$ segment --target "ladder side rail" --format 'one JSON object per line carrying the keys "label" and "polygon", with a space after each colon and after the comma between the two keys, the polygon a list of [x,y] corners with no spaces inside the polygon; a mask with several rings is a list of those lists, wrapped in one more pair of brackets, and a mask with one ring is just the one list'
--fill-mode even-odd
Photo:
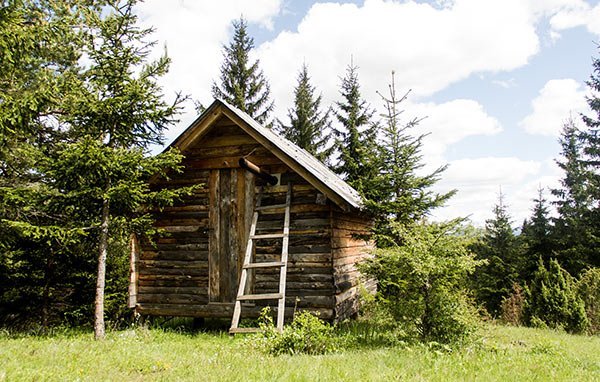
{"label": "ladder side rail", "polygon": [[288,256],[289,238],[290,212],[291,198],[292,188],[292,184],[288,182],[288,189],[286,197],[286,204],[284,221],[283,234],[282,248],[281,261],[283,265],[280,270],[279,291],[281,297],[278,302],[277,325],[277,330],[283,331],[285,307],[286,281]]}

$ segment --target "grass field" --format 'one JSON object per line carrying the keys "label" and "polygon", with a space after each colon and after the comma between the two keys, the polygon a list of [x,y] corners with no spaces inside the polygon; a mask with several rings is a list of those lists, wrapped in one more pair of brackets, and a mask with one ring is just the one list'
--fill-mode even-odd
{"label": "grass field", "polygon": [[267,356],[255,349],[249,340],[239,336],[232,338],[223,333],[193,333],[153,329],[140,329],[110,332],[106,341],[94,342],[91,333],[67,332],[42,337],[0,334],[0,381],[199,381],[268,381],[272,380],[295,381],[385,381],[398,380],[431,381],[600,381],[600,337],[575,336],[553,331],[488,325],[482,330],[481,338],[473,344],[455,351],[440,351],[421,345],[349,350],[322,356]]}

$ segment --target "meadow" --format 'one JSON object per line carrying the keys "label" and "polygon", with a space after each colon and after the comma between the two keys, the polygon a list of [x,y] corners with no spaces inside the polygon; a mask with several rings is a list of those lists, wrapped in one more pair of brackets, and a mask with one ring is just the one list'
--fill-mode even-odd
{"label": "meadow", "polygon": [[67,330],[41,335],[0,333],[0,381],[254,381],[391,381],[395,380],[428,381],[600,381],[600,337],[570,335],[559,331],[510,327],[488,324],[482,328],[477,341],[456,349],[420,344],[401,344],[389,347],[359,347],[319,356],[298,355],[273,356],[262,353],[251,338],[242,336],[231,337],[224,332],[194,332],[189,330],[136,328],[127,330],[109,332],[105,341],[94,341],[92,332]]}

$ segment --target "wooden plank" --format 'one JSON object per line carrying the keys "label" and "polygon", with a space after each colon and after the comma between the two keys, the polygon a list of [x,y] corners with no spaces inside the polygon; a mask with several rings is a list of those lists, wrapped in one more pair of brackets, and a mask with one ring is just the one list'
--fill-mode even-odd
{"label": "wooden plank", "polygon": [[235,301],[238,281],[238,263],[240,248],[238,222],[240,221],[238,205],[238,187],[237,183],[238,179],[238,169],[233,169],[228,172],[230,172],[230,177],[229,216],[229,242],[225,253],[228,257],[227,262],[228,267],[227,271],[228,285],[226,301]]}
{"label": "wooden plank", "polygon": [[220,184],[220,175],[219,170],[212,170],[209,179],[209,197],[210,201],[209,206],[209,285],[209,301],[220,301],[219,296],[220,289],[219,266],[220,231],[220,210],[219,206],[220,202],[220,194],[219,190]]}
{"label": "wooden plank", "polygon": [[130,237],[130,277],[128,304],[128,308],[134,308],[137,302],[138,284],[138,271],[137,264],[139,260],[139,243],[136,235],[132,234]]}
{"label": "wooden plank", "polygon": [[252,263],[244,265],[243,268],[247,269],[258,268],[278,267],[280,267],[284,265],[284,263],[282,262],[261,262],[259,263]]}
{"label": "wooden plank", "polygon": [[[189,160],[186,165],[193,169],[227,169],[240,168],[239,163],[240,156],[233,156],[227,157],[221,156],[223,157],[197,159]],[[246,158],[253,163],[260,166],[271,165],[280,163],[280,160],[271,155],[265,156],[259,156],[251,155]]]}
{"label": "wooden plank", "polygon": [[254,294],[242,295],[237,297],[238,300],[250,301],[253,300],[271,300],[280,299],[284,296],[280,293],[266,293],[264,294]]}
{"label": "wooden plank", "polygon": [[256,144],[256,141],[250,136],[246,134],[241,134],[237,135],[233,135],[214,137],[206,137],[206,139],[203,139],[200,146],[205,148],[209,148],[240,145]]}
{"label": "wooden plank", "polygon": [[227,170],[219,170],[220,195],[218,203],[220,211],[219,229],[220,233],[219,247],[218,251],[219,255],[219,279],[220,297],[218,301],[223,302],[231,302],[229,291],[230,287],[229,268],[229,260],[230,256],[229,251],[231,230],[231,172]]}

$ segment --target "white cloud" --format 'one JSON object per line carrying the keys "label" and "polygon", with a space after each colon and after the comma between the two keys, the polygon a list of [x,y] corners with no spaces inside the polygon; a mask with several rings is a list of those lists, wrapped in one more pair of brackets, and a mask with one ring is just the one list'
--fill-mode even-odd
{"label": "white cloud", "polygon": [[262,44],[257,52],[265,72],[270,79],[273,93],[280,110],[286,110],[291,104],[297,70],[303,61],[307,62],[315,84],[323,92],[325,104],[337,99],[339,84],[352,55],[356,64],[360,67],[360,79],[365,97],[374,105],[380,104],[375,90],[385,89],[391,71],[395,70],[399,89],[413,89],[415,97],[428,96],[476,73],[507,71],[523,66],[539,50],[539,43],[528,5],[519,0],[492,1],[472,0],[458,0],[441,8],[425,3],[366,0],[364,5],[329,3],[315,3],[295,31],[284,31],[273,40]]}
{"label": "white cloud", "polygon": [[600,4],[593,6],[586,2],[582,1],[571,1],[568,5],[561,7],[550,19],[550,25],[554,31],[560,31],[580,26],[584,26],[591,33],[600,36]]}
{"label": "white cloud", "polygon": [[520,122],[520,126],[525,129],[528,133],[550,136],[558,136],[565,121],[571,116],[577,119],[577,114],[588,110],[585,96],[587,91],[585,87],[572,79],[555,79],[547,82],[540,91],[538,96],[532,101],[532,113],[527,116]]}
{"label": "white cloud", "polygon": [[425,103],[407,105],[406,114],[418,117],[425,117],[418,126],[415,133],[428,134],[424,141],[423,153],[429,162],[443,163],[443,156],[448,146],[458,142],[469,136],[482,135],[493,135],[502,131],[502,127],[497,119],[487,114],[482,105],[473,100],[463,99],[458,99],[439,104]]}
{"label": "white cloud", "polygon": [[[231,32],[231,22],[243,15],[248,22],[258,24],[265,28],[272,28],[274,17],[278,15],[282,6],[282,0],[255,0],[251,1],[237,0],[204,1],[182,0],[176,1],[148,0],[137,5],[136,11],[142,25],[155,27],[155,32],[151,37],[159,42],[159,47],[165,45],[172,63],[169,73],[161,81],[166,95],[172,98],[177,91],[190,95],[195,99],[205,103],[213,101],[210,92],[212,80],[218,78],[222,55],[222,45],[228,42]],[[190,103],[182,117],[183,123],[168,133],[168,138],[172,139],[180,133],[183,129],[195,116]],[[154,54],[162,54],[162,50],[157,49]]]}
{"label": "white cloud", "polygon": [[525,218],[529,217],[533,199],[537,194],[538,187],[556,187],[558,174],[550,168],[551,162],[526,161],[515,157],[483,157],[485,158],[463,159],[450,162],[449,167],[436,187],[439,192],[443,192],[453,189],[458,189],[456,196],[443,208],[434,211],[433,219],[448,219],[469,215],[471,220],[477,225],[482,226],[486,219],[492,218],[492,209],[498,200],[498,195],[501,190],[515,225],[520,225]]}

